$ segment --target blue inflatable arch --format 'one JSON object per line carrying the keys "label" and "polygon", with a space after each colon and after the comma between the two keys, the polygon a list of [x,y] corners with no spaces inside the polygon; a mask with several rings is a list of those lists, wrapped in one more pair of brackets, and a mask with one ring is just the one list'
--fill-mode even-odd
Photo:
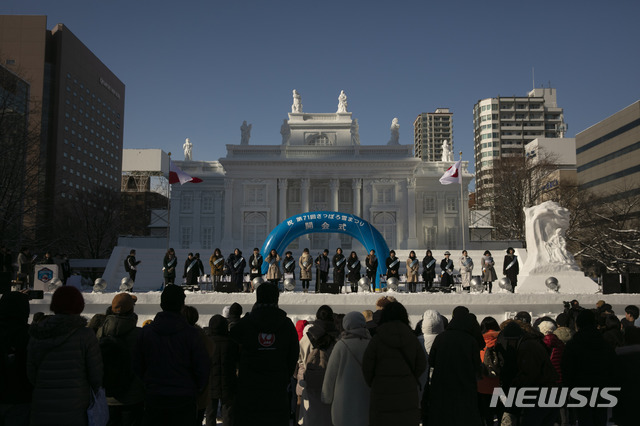
{"label": "blue inflatable arch", "polygon": [[[385,261],[389,253],[389,249],[383,237],[375,227],[363,219],[353,214],[329,211],[315,211],[291,216],[273,229],[266,239],[262,247],[261,252],[265,258],[273,248],[282,256],[289,244],[298,237],[311,233],[336,233],[345,234],[357,239],[367,249],[367,255],[373,248],[378,258],[378,266],[377,277],[386,274],[386,268]],[[264,262],[262,266],[262,273],[266,275],[268,268],[268,263]]]}

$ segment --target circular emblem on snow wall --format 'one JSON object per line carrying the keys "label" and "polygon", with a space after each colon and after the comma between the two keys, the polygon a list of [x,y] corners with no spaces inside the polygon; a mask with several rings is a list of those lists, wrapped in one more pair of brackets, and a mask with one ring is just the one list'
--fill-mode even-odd
{"label": "circular emblem on snow wall", "polygon": [[259,333],[258,337],[259,343],[260,345],[264,347],[268,347],[272,346],[275,342],[275,334],[269,333]]}
{"label": "circular emblem on snow wall", "polygon": [[46,283],[53,279],[53,272],[51,269],[47,268],[42,268],[44,269],[39,270],[37,274],[37,277],[39,281]]}

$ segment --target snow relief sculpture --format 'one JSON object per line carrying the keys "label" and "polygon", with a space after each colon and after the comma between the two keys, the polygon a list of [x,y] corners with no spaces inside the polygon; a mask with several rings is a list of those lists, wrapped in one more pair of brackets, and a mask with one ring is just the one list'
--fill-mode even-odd
{"label": "snow relief sculpture", "polygon": [[189,138],[186,138],[184,145],[183,143],[184,156],[185,161],[191,161],[192,159],[192,148],[193,144],[190,142]]}
{"label": "snow relief sculpture", "polygon": [[454,161],[454,157],[453,152],[452,143],[445,139],[442,143],[442,161],[445,162],[452,162]]}
{"label": "snow relief sculpture", "polygon": [[388,143],[388,145],[398,145],[399,143],[399,129],[400,127],[397,116],[396,118],[393,118],[390,129],[391,133],[391,137]]}
{"label": "snow relief sculpture", "polygon": [[289,142],[291,136],[291,132],[289,124],[287,119],[283,119],[283,123],[281,127],[280,132],[282,136],[282,144],[286,146]]}
{"label": "snow relief sculpture", "polygon": [[294,88],[293,92],[293,96],[292,113],[303,113],[302,109],[303,107],[301,101],[301,95]]}
{"label": "snow relief sculpture", "polygon": [[347,111],[347,97],[343,90],[342,89],[338,98],[339,101],[338,106],[337,113],[346,113]]}
{"label": "snow relief sculpture", "polygon": [[352,122],[350,130],[351,137],[351,141],[353,145],[360,145],[359,128],[358,120],[354,119]]}
{"label": "snow relief sculpture", "polygon": [[251,133],[252,124],[247,124],[247,121],[245,120],[242,125],[240,129],[241,131],[241,145],[248,145]]}

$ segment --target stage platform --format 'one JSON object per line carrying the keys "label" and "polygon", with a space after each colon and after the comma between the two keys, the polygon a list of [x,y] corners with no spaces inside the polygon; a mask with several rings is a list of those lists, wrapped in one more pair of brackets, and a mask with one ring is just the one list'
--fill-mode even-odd
{"label": "stage platform", "polygon": [[[279,305],[294,322],[300,319],[313,319],[319,306],[327,303],[337,314],[368,309],[375,310],[376,300],[384,294],[392,295],[405,305],[409,313],[412,324],[415,325],[425,310],[433,309],[450,318],[453,308],[459,305],[465,305],[481,319],[486,316],[494,316],[499,322],[512,316],[519,311],[528,311],[534,318],[548,314],[554,317],[563,311],[563,301],[578,300],[584,308],[594,308],[597,300],[603,300],[612,305],[615,312],[620,318],[624,317],[624,307],[630,304],[640,305],[640,294],[560,294],[556,293],[538,294],[514,294],[502,291],[490,294],[486,293],[410,293],[389,291],[384,293],[361,292],[353,294],[323,294],[295,292],[285,292],[280,295]],[[211,316],[222,313],[223,308],[235,302],[241,303],[244,312],[249,311],[255,302],[255,293],[215,293],[187,292],[186,304],[195,306],[200,314],[199,325],[206,326]],[[138,299],[135,310],[139,317],[139,325],[147,319],[152,319],[160,309],[160,291],[134,292]],[[83,315],[89,318],[97,313],[104,313],[111,302],[116,293],[83,293],[86,305]],[[38,312],[48,313],[52,293],[45,293],[44,299],[31,301],[31,314]]]}

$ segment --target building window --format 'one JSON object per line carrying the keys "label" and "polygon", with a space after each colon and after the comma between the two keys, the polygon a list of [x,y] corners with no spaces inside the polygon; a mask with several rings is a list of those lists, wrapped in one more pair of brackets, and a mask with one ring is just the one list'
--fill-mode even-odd
{"label": "building window", "polygon": [[267,212],[245,212],[243,226],[243,241],[244,247],[260,247],[264,241],[264,240],[267,235]]}
{"label": "building window", "polygon": [[437,227],[433,226],[429,227],[424,227],[424,236],[425,244],[428,249],[436,246]]}
{"label": "building window", "polygon": [[192,237],[192,228],[190,227],[182,227],[181,230],[181,239],[180,237],[181,244],[181,248],[185,249],[189,249],[191,245]]}
{"label": "building window", "polygon": [[287,199],[289,203],[300,203],[300,187],[294,186],[289,186],[287,189]]}
{"label": "building window", "polygon": [[213,213],[214,205],[214,201],[213,194],[210,192],[204,192],[202,195],[202,212],[205,213]]}
{"label": "building window", "polygon": [[316,187],[312,188],[312,202],[315,203],[325,203],[327,200],[327,188],[319,187]]}
{"label": "building window", "polygon": [[193,207],[193,194],[190,192],[184,192],[180,198],[181,202],[181,212],[191,212]]}
{"label": "building window", "polygon": [[245,200],[245,204],[250,205],[260,204],[264,204],[265,200],[265,185],[253,185],[245,187],[244,194]]}
{"label": "building window", "polygon": [[387,212],[379,212],[373,214],[373,223],[376,228],[382,235],[387,243],[389,247],[395,247],[396,243],[396,222],[395,213]]}
{"label": "building window", "polygon": [[376,193],[377,195],[376,200],[378,204],[389,204],[395,202],[395,188],[392,186],[387,186],[385,187],[381,187],[376,189]]}
{"label": "building window", "polygon": [[338,199],[339,197],[339,203],[351,203],[351,198],[352,192],[351,188],[346,187],[343,187],[339,188]]}
{"label": "building window", "polygon": [[456,213],[457,211],[457,201],[456,197],[450,196],[449,195],[446,199],[446,213]]}
{"label": "building window", "polygon": [[426,213],[435,213],[436,211],[436,202],[435,197],[431,196],[426,196],[424,197],[423,208],[423,212]]}
{"label": "building window", "polygon": [[202,229],[201,240],[201,244],[203,249],[210,249],[212,248],[213,238],[213,227],[205,227],[203,228]]}
{"label": "building window", "polygon": [[446,233],[447,247],[456,247],[458,244],[457,228],[446,228]]}

